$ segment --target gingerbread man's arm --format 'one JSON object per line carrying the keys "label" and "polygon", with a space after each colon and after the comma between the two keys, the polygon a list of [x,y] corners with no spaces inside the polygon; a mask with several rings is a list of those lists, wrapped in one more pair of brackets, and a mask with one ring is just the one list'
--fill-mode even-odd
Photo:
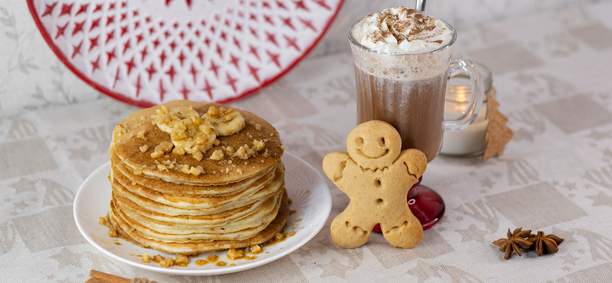
{"label": "gingerbread man's arm", "polygon": [[335,184],[341,181],[344,175],[344,169],[346,168],[347,164],[351,159],[347,152],[336,151],[338,152],[333,152],[326,155],[324,159],[322,164],[323,170],[328,178]]}
{"label": "gingerbread man's arm", "polygon": [[408,150],[403,150],[398,158],[394,163],[398,163],[403,164],[406,168],[408,173],[417,179],[421,177],[425,171],[427,167],[427,159],[424,153],[416,149],[406,149]]}

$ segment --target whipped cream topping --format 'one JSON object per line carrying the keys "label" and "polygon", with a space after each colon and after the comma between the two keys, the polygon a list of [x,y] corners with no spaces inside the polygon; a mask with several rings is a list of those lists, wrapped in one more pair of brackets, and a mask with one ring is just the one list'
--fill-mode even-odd
{"label": "whipped cream topping", "polygon": [[405,7],[397,7],[383,10],[382,12],[372,14],[364,18],[361,23],[353,32],[353,36],[364,46],[380,53],[393,54],[399,54],[420,53],[434,50],[448,43],[452,38],[453,33],[450,29],[444,22],[433,17],[416,13],[414,9],[410,9]]}

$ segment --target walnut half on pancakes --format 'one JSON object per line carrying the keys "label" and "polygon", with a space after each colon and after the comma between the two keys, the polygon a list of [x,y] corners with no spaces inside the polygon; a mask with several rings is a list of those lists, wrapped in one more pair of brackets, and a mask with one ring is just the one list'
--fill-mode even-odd
{"label": "walnut half on pancakes", "polygon": [[284,150],[277,131],[266,121],[247,111],[229,108],[215,103],[201,103],[182,100],[172,102],[135,112],[116,126],[111,144],[111,171],[109,177],[113,190],[108,217],[111,229],[115,229],[118,235],[146,248],[152,248],[171,253],[189,255],[219,250],[248,247],[268,241],[285,226],[289,213],[287,197],[284,186],[284,167],[280,159]]}

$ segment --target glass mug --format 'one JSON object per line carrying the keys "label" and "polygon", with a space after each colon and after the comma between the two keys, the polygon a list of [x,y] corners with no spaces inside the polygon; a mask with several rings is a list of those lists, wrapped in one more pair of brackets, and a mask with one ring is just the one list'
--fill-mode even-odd
{"label": "glass mug", "polygon": [[[360,44],[353,31],[359,32],[361,19],[352,25],[348,36],[354,60],[357,97],[357,124],[372,120],[383,120],[394,126],[398,131],[402,139],[402,149],[415,148],[423,152],[429,162],[437,156],[441,148],[444,131],[456,131],[466,129],[476,119],[482,104],[483,86],[476,67],[471,61],[462,59],[451,62],[452,51],[457,35],[455,29],[449,24],[443,21],[451,32],[451,40],[443,46],[431,51],[409,54],[382,54]],[[425,229],[429,228],[439,221],[444,212],[444,203],[436,192],[417,183],[409,192],[408,202],[413,213],[418,218]],[[457,117],[449,120],[444,119],[445,96],[447,81],[458,74],[468,74],[471,84],[471,96],[465,111]]]}

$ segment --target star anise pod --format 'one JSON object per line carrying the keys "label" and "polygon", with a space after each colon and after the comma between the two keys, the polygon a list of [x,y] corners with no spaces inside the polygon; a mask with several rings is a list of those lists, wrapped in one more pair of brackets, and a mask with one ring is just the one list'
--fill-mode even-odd
{"label": "star anise pod", "polygon": [[532,243],[531,249],[535,249],[537,255],[540,256],[544,254],[554,253],[559,250],[558,245],[562,243],[565,240],[561,238],[551,234],[545,236],[543,231],[538,231],[536,235],[530,234],[527,240]]}
{"label": "star anise pod", "polygon": [[526,250],[531,247],[532,243],[526,240],[525,238],[530,235],[531,230],[527,230],[521,231],[522,227],[516,229],[511,233],[509,228],[507,234],[507,239],[502,238],[493,242],[493,244],[500,246],[499,250],[505,252],[504,259],[509,259],[512,253],[512,251],[516,252],[520,256],[522,256],[521,249]]}

